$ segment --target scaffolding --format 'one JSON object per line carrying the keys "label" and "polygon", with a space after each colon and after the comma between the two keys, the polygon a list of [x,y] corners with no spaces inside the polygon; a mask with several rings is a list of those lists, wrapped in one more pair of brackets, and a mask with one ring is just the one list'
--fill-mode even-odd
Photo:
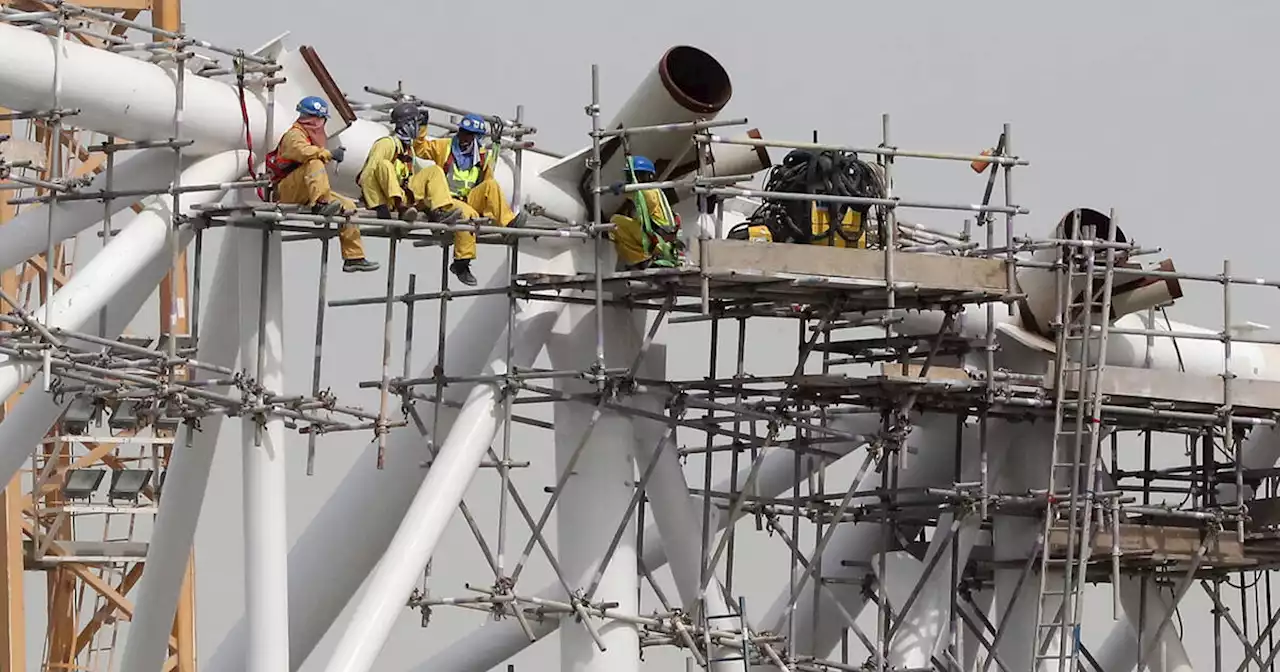
{"label": "scaffolding", "polygon": [[[318,443],[343,432],[372,437],[383,469],[391,430],[402,427],[426,436],[429,461],[441,451],[441,409],[463,405],[447,392],[482,384],[500,387],[502,439],[481,464],[498,472],[497,530],[486,532],[463,500],[458,507],[489,567],[458,596],[429,571],[407,601],[427,626],[434,611],[448,606],[514,619],[531,641],[534,623],[564,617],[564,627],[583,628],[601,649],[600,622],[629,623],[645,647],[679,647],[697,666],[762,665],[800,671],[903,669],[894,643],[934,585],[945,586],[947,633],[919,670],[1104,670],[1081,631],[1086,583],[1110,583],[1115,618],[1120,619],[1125,581],[1140,582],[1137,664],[1151,660],[1177,609],[1148,609],[1148,592],[1172,588],[1174,605],[1198,583],[1214,604],[1215,666],[1224,666],[1224,622],[1245,649],[1240,669],[1268,667],[1280,651],[1270,636],[1280,612],[1270,606],[1270,580],[1280,558],[1275,464],[1247,467],[1244,442],[1276,427],[1280,381],[1239,377],[1233,347],[1280,343],[1243,333],[1231,320],[1234,285],[1280,287],[1279,281],[1217,273],[1190,273],[1139,263],[1153,252],[1122,236],[1116,215],[1073,209],[1050,237],[1017,235],[1028,210],[1014,199],[1013,173],[1029,163],[1015,152],[1007,123],[990,151],[976,155],[899,148],[884,114],[880,141],[864,146],[736,138],[720,134],[746,120],[714,120],[604,129],[597,67],[591,67],[588,220],[565,222],[525,197],[521,168],[536,132],[518,106],[513,116],[483,115],[514,168],[509,201],[534,216],[517,228],[483,218],[449,223],[319,215],[252,197],[270,183],[256,179],[183,186],[183,96],[176,96],[171,139],[125,143],[110,137],[85,149],[105,153],[103,190],[64,174],[61,142],[45,169],[0,160],[0,189],[20,192],[9,205],[42,204],[50,213],[41,310],[6,286],[0,354],[41,367],[43,390],[68,406],[32,455],[24,475],[32,509],[24,560],[28,569],[69,566],[102,596],[71,608],[93,611],[87,628],[45,668],[113,669],[114,613],[140,574],[147,543],[136,540],[133,519],[158,512],[169,455],[190,446],[203,420],[240,416],[262,431],[274,419],[307,437],[307,474],[315,472]],[[516,487],[511,471],[528,466],[511,440],[514,425],[550,432],[555,426],[518,408],[547,402],[579,404],[605,412],[667,426],[647,461],[636,458],[633,494],[599,566],[606,567],[629,533],[643,558],[649,484],[666,450],[701,462],[700,487],[699,601],[677,603],[642,559],[637,571],[656,599],[632,613],[597,595],[600,577],[582,586],[559,570],[545,531],[588,438],[581,441],[543,502]],[[191,325],[187,340],[170,309],[162,340],[112,335],[107,310],[99,312],[96,332],[58,327],[51,308],[58,257],[53,206],[80,199],[104,202],[103,245],[112,239],[113,202],[168,196],[172,268],[185,268],[182,237],[194,237]],[[265,345],[244,367],[200,357],[203,236],[213,229],[261,231],[257,330],[266,333],[271,241],[320,241],[311,390],[291,396],[263,384]],[[278,63],[87,8],[55,3],[53,11],[27,13],[0,6],[0,20],[55,35],[99,40],[111,51],[142,50],[177,63],[204,57],[211,63],[178,77],[226,77],[266,92],[271,120]],[[876,162],[884,197],[839,197],[766,191],[748,184],[756,176],[708,174],[716,149],[734,145],[856,153]],[[688,263],[683,268],[619,271],[608,268],[612,225],[602,197],[651,188],[692,194],[697,222],[685,228]],[[725,218],[769,199],[870,207],[877,243],[865,249],[762,243],[726,239]],[[358,385],[379,392],[376,411],[346,403],[326,385],[325,332],[331,308],[382,306],[380,369]],[[522,366],[515,361],[517,305],[537,301],[593,307],[594,348],[570,368]],[[456,371],[445,356],[452,301],[500,295],[508,302],[503,374]],[[734,585],[745,559],[735,553],[749,516],[788,548],[788,592],[780,620],[765,624]],[[605,172],[604,143],[658,133],[685,134],[696,160],[688,173],[620,187]],[[342,225],[387,242],[385,293],[336,299],[329,296],[329,246]],[[1167,301],[1135,311],[1117,306],[1142,288],[1168,282],[1206,282],[1222,287],[1222,328],[1198,331],[1156,327]],[[940,202],[898,188],[898,161],[941,161],[989,172],[977,203]],[[707,324],[707,374],[651,377],[644,362],[665,329],[690,322]],[[454,289],[447,271],[452,234],[461,230],[506,253],[507,282],[497,287]],[[116,152],[156,147],[174,151],[173,181],[151,189],[112,190]],[[759,373],[746,348],[750,324],[796,323],[797,358],[789,373]],[[1046,428],[1034,437],[1053,447],[1038,479],[1005,489],[999,477],[1011,427]],[[590,269],[572,275],[521,270],[521,246],[547,239],[578,241],[592,248]],[[1038,327],[1020,331],[1050,365],[1039,373],[997,367],[997,354],[1012,337],[997,314],[1032,316]],[[926,416],[947,419],[927,431],[953,465],[941,479],[905,478],[917,458],[907,440]],[[608,310],[647,313],[641,340],[625,366],[609,365]],[[1220,374],[1154,366],[1158,348],[1220,343]],[[878,551],[832,568],[827,554],[844,528],[878,525]],[[346,102],[375,121],[399,101],[448,115],[473,113],[403,91],[366,87],[382,103]],[[439,279],[431,288],[396,263],[404,245],[441,248]],[[537,550],[550,560],[562,599],[534,595],[520,579]],[[974,540],[1009,523],[1036,529],[1019,557],[998,557],[997,545]],[[866,632],[836,590],[855,583],[876,610],[875,632]],[[842,619],[835,657],[813,650],[823,603]],[[7,114],[7,119],[41,119],[53,138],[75,132],[75,110]],[[993,623],[977,596],[993,592],[1000,573],[1017,579],[1002,617]],[[1145,339],[1142,366],[1111,363],[1108,342],[1126,336]],[[1160,434],[1187,441],[1186,464],[1153,467]],[[923,569],[908,588],[896,589],[892,551],[914,555]],[[794,460],[791,480],[770,493],[760,483],[768,459]],[[243,197],[181,215],[183,194],[225,192]],[[414,332],[419,302],[437,302],[434,342]],[[850,454],[861,465],[848,483],[825,479],[825,468]],[[100,540],[76,538],[76,519],[104,516]],[[427,344],[438,362],[432,375],[415,378],[412,360]],[[966,218],[958,225],[907,221],[916,210]],[[104,473],[89,466],[109,456],[112,473],[106,501],[94,501]],[[1040,275],[1049,306],[1039,313],[1024,272]],[[1232,616],[1222,588],[1236,577],[1243,625]],[[513,521],[523,521],[530,535],[518,555],[512,554]],[[164,41],[131,43],[121,34],[139,30]],[[1030,623],[1018,623],[1015,601],[1034,610]],[[1249,624],[1247,613],[1265,604],[1267,622]],[[732,334],[737,350],[723,359],[723,340]],[[586,381],[590,389],[568,392],[565,380]],[[634,402],[641,397],[657,398],[660,412]],[[1142,316],[1139,328],[1119,324],[1125,315]],[[861,418],[873,431],[849,430]]]}

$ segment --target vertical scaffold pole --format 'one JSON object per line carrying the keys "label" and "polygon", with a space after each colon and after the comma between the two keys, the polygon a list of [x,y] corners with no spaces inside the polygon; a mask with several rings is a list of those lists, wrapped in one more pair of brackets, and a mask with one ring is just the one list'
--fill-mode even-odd
{"label": "vertical scaffold pole", "polygon": [[[505,388],[503,399],[503,439],[501,459],[498,465],[500,480],[497,552],[497,578],[501,582],[504,578],[510,478],[512,414],[516,380],[512,379]],[[507,375],[514,374],[514,350],[515,314],[517,310],[516,281],[518,274],[519,238],[513,238],[509,242],[508,250],[509,266],[508,294],[509,304],[505,358]],[[523,210],[522,201],[523,133],[517,131],[515,155],[515,166],[511,199],[513,207]],[[523,129],[524,105],[517,105],[515,118],[517,129]]]}
{"label": "vertical scaffold pole", "polygon": [[[62,177],[62,119],[61,115],[62,61],[67,18],[63,9],[59,8],[58,26],[54,43],[54,69],[52,122],[47,126],[51,157],[47,172],[52,186],[48,189],[50,197],[47,207],[48,214],[44,283],[45,325],[52,325],[55,263],[55,246],[54,223]],[[48,393],[52,388],[52,343],[47,343],[43,353],[43,390]]]}
{"label": "vertical scaffold pole", "polygon": [[593,223],[595,312],[596,336],[595,361],[595,380],[598,392],[603,393],[606,381],[604,374],[605,368],[603,294],[603,268],[601,262],[604,253],[602,234],[603,219],[601,199],[602,177],[602,160],[601,143],[599,66],[593,63],[591,70],[592,101],[587,111],[591,118],[592,130],[592,175],[593,185],[591,218]]}
{"label": "vertical scaffold pole", "polygon": [[396,229],[392,229],[389,238],[389,250],[384,312],[384,325],[381,372],[379,417],[377,423],[377,469],[384,469],[389,419],[388,419],[390,400],[390,362],[392,343],[392,330],[394,314],[394,305],[395,277],[399,236]]}

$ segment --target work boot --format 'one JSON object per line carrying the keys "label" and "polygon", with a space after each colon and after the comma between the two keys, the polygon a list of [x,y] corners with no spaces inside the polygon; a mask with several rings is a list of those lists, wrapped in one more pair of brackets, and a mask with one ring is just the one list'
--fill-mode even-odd
{"label": "work boot", "polygon": [[457,221],[461,215],[461,211],[455,208],[435,208],[427,212],[427,217],[429,222],[447,224],[451,224]]}
{"label": "work boot", "polygon": [[380,205],[373,208],[377,218],[382,219],[392,219],[389,206],[385,205]]}
{"label": "work boot", "polygon": [[471,259],[455,259],[450,266],[450,271],[457,277],[459,281],[468,286],[475,286],[479,283],[470,270]]}
{"label": "work boot", "polygon": [[337,201],[327,201],[323,202],[318,202],[312,206],[311,211],[313,215],[332,216],[339,214],[342,208],[342,204]]}
{"label": "work boot", "polygon": [[419,214],[417,209],[412,206],[408,206],[399,210],[400,220],[407,222],[414,222]]}
{"label": "work boot", "polygon": [[357,259],[350,259],[344,260],[343,267],[343,272],[351,273],[352,272],[371,272],[380,269],[380,264],[368,260],[364,258]]}
{"label": "work boot", "polygon": [[523,227],[527,223],[528,217],[528,213],[523,210],[516,214],[514,218],[509,224],[508,226],[515,227]]}

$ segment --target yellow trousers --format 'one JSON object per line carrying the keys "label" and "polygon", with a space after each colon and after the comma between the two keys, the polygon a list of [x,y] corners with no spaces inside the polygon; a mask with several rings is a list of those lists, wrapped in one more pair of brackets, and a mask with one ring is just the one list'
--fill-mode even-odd
{"label": "yellow trousers", "polygon": [[639,221],[633,218],[621,215],[614,215],[610,220],[615,227],[611,234],[619,266],[633,266],[650,258],[645,252],[643,227]]}
{"label": "yellow trousers", "polygon": [[371,209],[386,205],[391,206],[397,199],[403,202],[405,198],[405,193],[400,180],[399,172],[392,161],[380,161],[366,168],[361,177],[361,187],[363,199],[367,207]]}
{"label": "yellow trousers", "polygon": [[[516,216],[506,202],[498,183],[491,179],[480,182],[471,190],[465,200],[453,197],[450,193],[444,171],[437,165],[431,165],[417,172],[410,179],[410,187],[415,199],[415,203],[424,204],[430,209],[446,208],[459,210],[461,219],[490,218],[497,226],[507,226]],[[454,237],[454,259],[474,259],[476,255],[476,235],[469,231],[456,231]]]}
{"label": "yellow trousers", "polygon": [[[281,203],[311,206],[321,202],[337,201],[341,203],[343,212],[354,212],[356,208],[354,201],[332,191],[324,163],[316,158],[301,165],[278,183],[276,189],[277,201]],[[343,259],[361,259],[365,256],[360,233],[357,226],[347,225],[341,227],[339,233],[340,246]]]}

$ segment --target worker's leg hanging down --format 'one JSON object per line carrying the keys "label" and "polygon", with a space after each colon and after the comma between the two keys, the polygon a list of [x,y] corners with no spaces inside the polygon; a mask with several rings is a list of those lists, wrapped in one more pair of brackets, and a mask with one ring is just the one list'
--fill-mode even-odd
{"label": "worker's leg hanging down", "polygon": [[[322,161],[312,159],[297,168],[277,185],[279,202],[309,205],[313,213],[327,216],[350,215],[356,212],[355,202],[331,190],[328,174]],[[358,227],[348,222],[339,226],[339,238],[344,272],[369,272],[378,270],[381,265],[366,259],[361,236]]]}
{"label": "worker's leg hanging down", "polygon": [[[527,219],[527,212],[515,213],[507,203],[496,180],[488,179],[477,184],[467,195],[465,199],[452,198],[452,207],[463,213],[463,217],[467,219],[482,217],[489,219],[496,226],[522,226]],[[450,267],[451,272],[464,284],[474,286],[478,283],[471,269],[471,261],[477,257],[476,238],[474,231],[457,230],[454,237],[454,260]]]}

